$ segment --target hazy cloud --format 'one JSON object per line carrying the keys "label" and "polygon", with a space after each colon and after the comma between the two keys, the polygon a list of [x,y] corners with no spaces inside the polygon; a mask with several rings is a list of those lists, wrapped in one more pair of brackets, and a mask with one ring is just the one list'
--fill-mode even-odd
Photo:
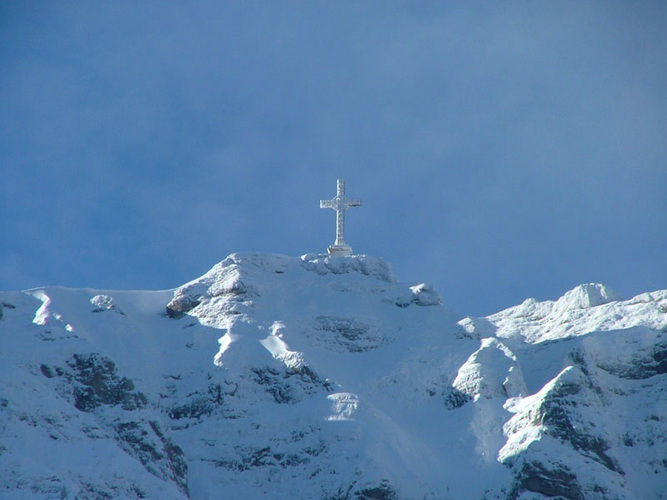
{"label": "hazy cloud", "polygon": [[285,5],[266,2],[175,2],[5,3],[0,8],[0,160],[5,181],[0,187],[3,238],[0,242],[0,288],[17,289],[46,284],[135,288],[167,288],[193,278],[232,251],[256,250],[296,254],[323,250],[333,239],[333,213],[319,210],[317,200],[334,196],[336,177],[347,177],[349,194],[364,199],[364,206],[350,213],[349,240],[357,251],[388,257],[402,279],[433,281],[450,305],[469,314],[489,313],[533,295],[548,299],[583,281],[599,280],[626,294],[667,287],[665,201],[667,137],[667,8],[660,2],[625,3],[437,2],[308,2]]}

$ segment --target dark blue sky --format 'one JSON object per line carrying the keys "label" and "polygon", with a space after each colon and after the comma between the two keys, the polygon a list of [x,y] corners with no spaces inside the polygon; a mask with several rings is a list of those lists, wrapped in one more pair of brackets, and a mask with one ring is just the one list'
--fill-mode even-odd
{"label": "dark blue sky", "polygon": [[600,281],[626,296],[667,287],[667,5],[660,1],[470,2],[317,2],[230,1],[54,2],[0,2],[0,289],[13,290],[48,285],[106,288],[160,289],[177,286],[200,275],[231,252],[256,250],[294,255],[323,251],[334,239],[334,212],[319,209],[319,199],[334,197],[336,178],[345,177],[349,196],[362,198],[364,205],[348,212],[347,239],[356,252],[386,257],[401,280],[433,283],[449,306],[465,314],[486,315],[530,297],[552,299],[581,282]]}

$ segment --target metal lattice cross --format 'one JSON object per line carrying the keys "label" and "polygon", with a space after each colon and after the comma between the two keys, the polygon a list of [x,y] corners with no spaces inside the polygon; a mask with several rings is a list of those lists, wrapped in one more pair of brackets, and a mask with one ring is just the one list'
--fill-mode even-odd
{"label": "metal lattice cross", "polygon": [[352,250],[350,246],[346,244],[344,239],[345,219],[345,211],[350,207],[361,206],[361,199],[350,199],[345,196],[345,181],[342,179],[337,179],[337,192],[336,197],[330,200],[320,200],[320,208],[330,208],[336,210],[336,238],[334,244],[328,247],[329,254],[352,255]]}

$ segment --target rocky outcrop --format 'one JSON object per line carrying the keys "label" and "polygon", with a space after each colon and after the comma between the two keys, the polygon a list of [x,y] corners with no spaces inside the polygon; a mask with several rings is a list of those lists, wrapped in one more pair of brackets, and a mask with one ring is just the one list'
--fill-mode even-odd
{"label": "rocky outcrop", "polygon": [[532,462],[528,461],[521,464],[517,469],[516,477],[508,496],[508,500],[515,500],[522,497],[525,492],[539,495],[543,498],[555,498],[571,500],[585,500],[585,496],[574,472],[564,464],[560,463],[552,464],[547,467],[541,462]]}
{"label": "rocky outcrop", "polygon": [[527,388],[517,359],[510,349],[497,339],[493,338],[487,338],[482,340],[480,348],[468,358],[465,364],[461,366],[452,385],[458,394],[464,394],[470,400],[482,397],[488,399],[497,397],[506,398],[518,397],[527,395]]}
{"label": "rocky outcrop", "polygon": [[130,411],[146,407],[147,401],[145,394],[135,391],[134,383],[126,377],[119,377],[114,362],[107,358],[96,353],[91,354],[74,354],[66,363],[66,367],[51,367],[45,364],[40,365],[40,369],[43,375],[49,378],[56,376],[65,378],[68,382],[66,388],[72,391],[73,403],[76,408],[82,411],[89,412],[104,405],[114,406],[119,404],[122,409]]}
{"label": "rocky outcrop", "polygon": [[[188,466],[182,449],[169,438],[156,420],[150,419],[154,411],[150,406],[146,396],[136,390],[133,381],[126,377],[120,376],[113,361],[98,353],[75,354],[61,366],[40,365],[40,370],[43,376],[56,382],[58,391],[66,398],[70,398],[74,407],[80,411],[94,414],[101,428],[113,429],[113,436],[119,447],[139,461],[147,471],[159,478],[174,482],[183,493],[188,494],[187,474]],[[103,490],[98,487],[93,490],[100,496]]]}

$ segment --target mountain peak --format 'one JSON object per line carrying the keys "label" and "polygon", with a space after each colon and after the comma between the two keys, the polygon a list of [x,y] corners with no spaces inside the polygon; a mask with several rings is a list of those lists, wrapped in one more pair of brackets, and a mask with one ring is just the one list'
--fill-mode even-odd
{"label": "mountain peak", "polygon": [[[391,267],[383,258],[361,255],[346,256],[319,254],[306,254],[299,258],[278,254],[256,253],[235,253],[230,255],[202,276],[178,288],[175,293],[174,298],[167,306],[167,313],[170,317],[179,318],[201,304],[217,297],[232,296],[257,296],[277,286],[283,287],[293,285],[297,287],[306,280],[309,272],[320,276],[333,275],[347,275],[365,280],[371,279],[389,283],[397,283]],[[440,302],[438,294],[429,287],[412,290],[412,295],[425,297],[430,294],[434,302]],[[277,281],[278,275],[282,277]]]}
{"label": "mountain peak", "polygon": [[573,289],[565,293],[562,297],[558,299],[554,305],[554,310],[561,311],[593,307],[612,302],[624,300],[622,296],[605,285],[598,283],[589,283],[579,285]]}

